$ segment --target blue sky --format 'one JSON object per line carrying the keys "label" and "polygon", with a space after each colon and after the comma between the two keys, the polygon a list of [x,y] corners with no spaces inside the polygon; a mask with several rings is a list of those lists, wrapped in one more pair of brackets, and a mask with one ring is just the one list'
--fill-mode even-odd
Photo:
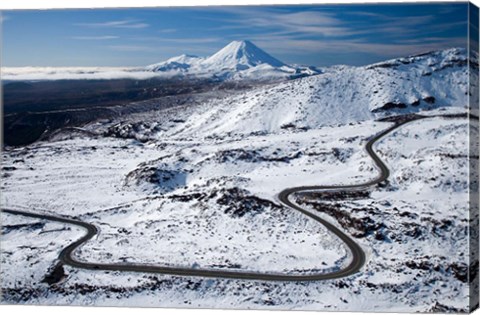
{"label": "blue sky", "polygon": [[466,2],[455,3],[401,4],[270,6],[117,9],[3,11],[0,19],[3,29],[2,66],[141,66],[161,61],[183,53],[205,56],[212,54],[233,40],[248,39],[275,57],[287,63],[323,66],[337,64],[362,65],[399,56],[452,47],[466,47],[468,6]]}

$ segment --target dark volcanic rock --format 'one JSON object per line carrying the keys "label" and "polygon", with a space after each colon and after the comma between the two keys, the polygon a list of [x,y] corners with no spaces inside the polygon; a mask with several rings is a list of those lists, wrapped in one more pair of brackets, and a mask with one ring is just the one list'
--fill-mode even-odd
{"label": "dark volcanic rock", "polygon": [[64,279],[66,275],[62,264],[60,263],[58,263],[50,273],[46,275],[42,282],[52,285],[57,283]]}
{"label": "dark volcanic rock", "polygon": [[380,107],[373,110],[371,111],[374,113],[375,113],[392,109],[403,109],[407,108],[407,105],[403,103],[389,102]]}
{"label": "dark volcanic rock", "polygon": [[[303,200],[299,200],[300,203],[305,203],[311,206],[316,210],[320,212],[325,213],[331,216],[336,219],[343,228],[348,229],[353,229],[357,232],[352,232],[352,236],[359,238],[365,237],[373,234],[387,227],[384,224],[375,222],[371,217],[367,216],[359,218],[352,215],[353,212],[360,212],[360,209],[356,209],[351,211],[346,211],[341,209],[343,205],[339,204],[330,204],[326,203],[310,202]],[[372,211],[372,209],[362,209],[366,212]],[[385,237],[376,236],[385,239]]]}
{"label": "dark volcanic rock", "polygon": [[429,104],[434,104],[435,102],[435,97],[431,96],[429,96],[424,98],[423,97],[423,101],[424,101]]}
{"label": "dark volcanic rock", "polygon": [[217,200],[217,204],[221,205],[226,207],[224,213],[228,214],[235,218],[239,218],[244,216],[247,214],[254,215],[258,214],[262,212],[267,208],[279,209],[281,207],[268,200],[262,199],[255,196],[249,195],[247,191],[236,188],[231,188],[227,189],[222,189],[219,193],[220,196]]}

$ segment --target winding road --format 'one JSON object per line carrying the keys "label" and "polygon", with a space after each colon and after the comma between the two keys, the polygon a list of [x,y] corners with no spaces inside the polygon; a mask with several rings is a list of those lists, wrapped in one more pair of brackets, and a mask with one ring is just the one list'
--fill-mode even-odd
{"label": "winding road", "polygon": [[275,281],[313,281],[335,279],[350,276],[360,271],[366,260],[365,254],[361,247],[351,238],[333,224],[292,202],[289,198],[292,194],[306,191],[331,190],[342,192],[351,191],[376,185],[386,181],[390,173],[388,168],[375,152],[373,146],[376,142],[396,129],[409,122],[435,116],[423,116],[412,114],[411,115],[397,116],[391,121],[395,124],[370,138],[365,147],[366,151],[373,160],[380,173],[376,178],[364,183],[352,185],[310,186],[304,186],[285,189],[279,193],[278,198],[284,205],[298,211],[323,225],[346,244],[352,255],[351,263],[345,268],[328,273],[308,274],[303,275],[295,274],[268,273],[192,268],[173,267],[139,264],[85,262],[75,259],[74,251],[98,234],[98,229],[92,224],[78,220],[64,217],[44,214],[38,214],[20,210],[10,209],[1,209],[6,213],[79,226],[87,231],[86,235],[67,246],[60,253],[58,259],[62,264],[82,269],[112,271],[155,273],[182,276],[188,276],[241,279]]}

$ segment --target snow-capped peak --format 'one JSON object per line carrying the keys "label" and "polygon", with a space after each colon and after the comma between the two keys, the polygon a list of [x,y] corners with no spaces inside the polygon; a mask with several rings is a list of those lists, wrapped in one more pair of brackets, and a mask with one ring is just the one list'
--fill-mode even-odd
{"label": "snow-capped peak", "polygon": [[206,65],[215,66],[219,68],[225,68],[242,70],[264,64],[274,67],[281,67],[286,65],[270,55],[249,41],[233,41],[213,55],[206,59],[204,63]]}
{"label": "snow-capped peak", "polygon": [[171,58],[166,61],[151,65],[146,68],[149,71],[161,72],[167,75],[174,76],[202,77],[213,78],[219,80],[242,80],[265,81],[276,81],[318,74],[322,72],[314,67],[289,66],[270,55],[249,41],[244,41],[234,41],[230,43],[216,53],[209,57],[204,58],[188,55],[182,55]]}

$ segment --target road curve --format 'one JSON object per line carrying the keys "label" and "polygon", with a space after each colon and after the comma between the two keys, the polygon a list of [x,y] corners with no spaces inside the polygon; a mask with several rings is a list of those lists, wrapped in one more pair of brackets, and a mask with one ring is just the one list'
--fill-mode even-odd
{"label": "road curve", "polygon": [[351,263],[343,269],[328,273],[308,274],[302,275],[292,274],[250,272],[226,270],[219,270],[192,268],[173,267],[139,264],[125,264],[86,262],[75,259],[74,251],[98,234],[98,229],[92,224],[78,220],[64,217],[44,214],[38,214],[20,210],[10,209],[1,209],[6,213],[79,226],[87,231],[86,235],[67,246],[60,253],[58,258],[60,262],[66,265],[78,268],[90,270],[118,271],[129,272],[156,273],[183,276],[187,276],[240,279],[274,281],[313,281],[335,279],[349,276],[358,272],[365,263],[365,253],[357,243],[333,224],[306,210],[290,200],[288,196],[302,191],[323,190],[349,191],[367,187],[382,183],[389,177],[389,169],[373,150],[373,145],[380,139],[399,127],[411,121],[425,118],[429,116],[409,115],[395,116],[394,125],[370,138],[365,147],[367,152],[374,161],[380,172],[379,176],[372,180],[361,184],[349,185],[303,186],[285,189],[278,194],[279,201],[288,207],[298,211],[323,225],[343,241],[351,251],[352,257]]}

